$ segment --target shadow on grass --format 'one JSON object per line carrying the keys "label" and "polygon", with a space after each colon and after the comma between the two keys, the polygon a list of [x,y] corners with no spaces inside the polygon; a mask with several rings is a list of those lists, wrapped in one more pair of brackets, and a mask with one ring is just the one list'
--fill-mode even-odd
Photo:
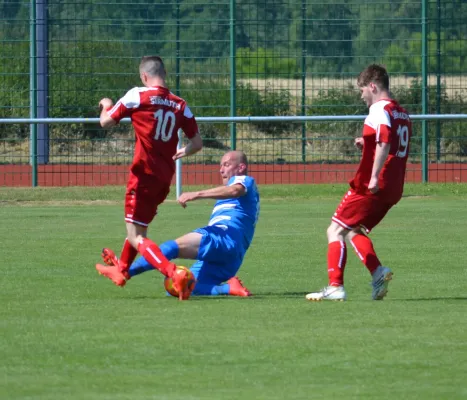
{"label": "shadow on grass", "polygon": [[289,298],[304,297],[308,292],[305,291],[301,292],[263,292],[259,293],[254,297],[285,297]]}
{"label": "shadow on grass", "polygon": [[392,301],[442,301],[447,300],[466,301],[467,297],[464,297],[454,296],[452,297],[443,297],[423,298],[411,298],[403,299],[405,298],[389,299]]}
{"label": "shadow on grass", "polygon": [[[257,296],[247,297],[229,296],[225,295],[213,296],[209,296],[205,295],[207,296],[191,296],[188,301],[199,301],[209,299],[229,300],[234,299],[253,299]],[[167,299],[171,301],[174,300],[174,301],[178,301],[178,299],[172,296],[162,297],[147,295],[148,296],[143,295],[140,295],[136,296],[132,296],[126,299],[137,300],[162,300]]]}
{"label": "shadow on grass", "polygon": [[[229,300],[238,299],[253,300],[257,300],[273,298],[304,298],[307,292],[286,292],[282,293],[274,292],[264,292],[262,293],[254,294],[250,297],[230,296],[226,295],[212,296],[191,296],[189,301],[199,301],[208,299]],[[151,299],[158,300],[162,299],[177,300],[176,298],[171,296],[162,297],[157,297],[149,295],[138,295],[129,297],[133,300],[149,300]]]}
{"label": "shadow on grass", "polygon": [[[284,298],[291,299],[293,298],[302,300],[308,292],[261,292],[250,297],[226,296],[191,296],[189,301],[202,301],[207,299],[226,300],[230,301],[233,300],[243,299],[251,301],[252,300],[265,300],[273,298]],[[467,301],[467,296],[454,296],[450,297],[417,298],[394,298],[388,297],[383,301],[402,302],[410,301],[415,302],[419,301],[423,302],[428,301],[444,301],[448,300],[463,301]],[[140,295],[136,296],[131,296],[131,299],[136,300],[157,300],[161,299],[178,300],[172,296],[162,297],[156,297],[149,295]],[[353,301],[360,301],[356,299]],[[367,300],[371,302],[371,299]]]}

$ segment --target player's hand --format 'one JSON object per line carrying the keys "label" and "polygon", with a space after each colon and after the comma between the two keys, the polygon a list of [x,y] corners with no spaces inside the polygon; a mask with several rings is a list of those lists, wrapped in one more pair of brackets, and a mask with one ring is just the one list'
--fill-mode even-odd
{"label": "player's hand", "polygon": [[368,190],[373,194],[377,193],[379,191],[378,178],[371,177],[368,187]]}
{"label": "player's hand", "polygon": [[355,138],[354,143],[355,146],[360,150],[362,150],[364,145],[364,141],[363,137],[357,137],[359,138]]}
{"label": "player's hand", "polygon": [[108,98],[104,98],[100,100],[99,105],[100,109],[107,109],[113,107],[113,105],[114,105],[112,100]]}
{"label": "player's hand", "polygon": [[195,192],[185,192],[187,193],[182,193],[177,200],[180,205],[184,208],[186,208],[187,205],[186,204],[187,202],[195,200],[197,197],[197,193]]}
{"label": "player's hand", "polygon": [[185,147],[177,150],[176,154],[172,157],[174,161],[178,159],[182,158],[186,156]]}

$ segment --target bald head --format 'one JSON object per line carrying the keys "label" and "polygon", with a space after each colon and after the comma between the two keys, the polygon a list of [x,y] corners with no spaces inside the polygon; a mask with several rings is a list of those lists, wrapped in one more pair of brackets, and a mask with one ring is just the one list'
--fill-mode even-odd
{"label": "bald head", "polygon": [[222,179],[225,185],[232,176],[239,176],[248,174],[248,164],[247,157],[243,151],[238,151],[236,150],[225,153],[221,160],[220,167],[220,171]]}
{"label": "bald head", "polygon": [[232,151],[231,151],[225,154],[228,155],[239,164],[241,164],[239,163],[245,164],[246,168],[248,165],[247,157],[246,155],[243,151],[238,150]]}

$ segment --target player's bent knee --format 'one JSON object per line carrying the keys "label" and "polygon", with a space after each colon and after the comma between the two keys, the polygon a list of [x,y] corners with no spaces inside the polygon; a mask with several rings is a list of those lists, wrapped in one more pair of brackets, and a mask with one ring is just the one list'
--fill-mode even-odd
{"label": "player's bent knee", "polygon": [[349,231],[340,225],[333,221],[330,225],[327,230],[327,237],[329,242],[341,240],[344,240]]}
{"label": "player's bent knee", "polygon": [[136,249],[138,249],[138,246],[144,237],[141,235],[136,235],[128,234],[127,237],[128,242]]}
{"label": "player's bent knee", "polygon": [[360,227],[356,228],[355,228],[348,232],[347,238],[350,240],[352,240],[355,236],[360,235],[366,235]]}

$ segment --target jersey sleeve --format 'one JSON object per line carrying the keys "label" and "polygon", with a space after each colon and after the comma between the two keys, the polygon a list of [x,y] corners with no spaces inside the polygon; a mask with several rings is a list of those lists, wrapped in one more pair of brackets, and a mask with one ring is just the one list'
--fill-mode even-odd
{"label": "jersey sleeve", "polygon": [[140,94],[137,86],[127,92],[108,112],[108,115],[118,123],[122,119],[126,117],[130,117],[133,112],[140,106]]}
{"label": "jersey sleeve", "polygon": [[383,110],[378,110],[378,114],[376,116],[376,142],[379,143],[383,142],[384,143],[391,143],[391,122],[389,114],[385,109],[381,109]]}
{"label": "jersey sleeve", "polygon": [[182,118],[181,128],[185,134],[190,140],[192,138],[199,132],[196,120],[190,109],[187,104],[185,106]]}
{"label": "jersey sleeve", "polygon": [[249,188],[251,188],[253,180],[251,177],[244,175],[242,176],[234,176],[230,178],[228,183],[227,186],[232,186],[236,184],[241,184],[246,189],[245,194],[247,193]]}

